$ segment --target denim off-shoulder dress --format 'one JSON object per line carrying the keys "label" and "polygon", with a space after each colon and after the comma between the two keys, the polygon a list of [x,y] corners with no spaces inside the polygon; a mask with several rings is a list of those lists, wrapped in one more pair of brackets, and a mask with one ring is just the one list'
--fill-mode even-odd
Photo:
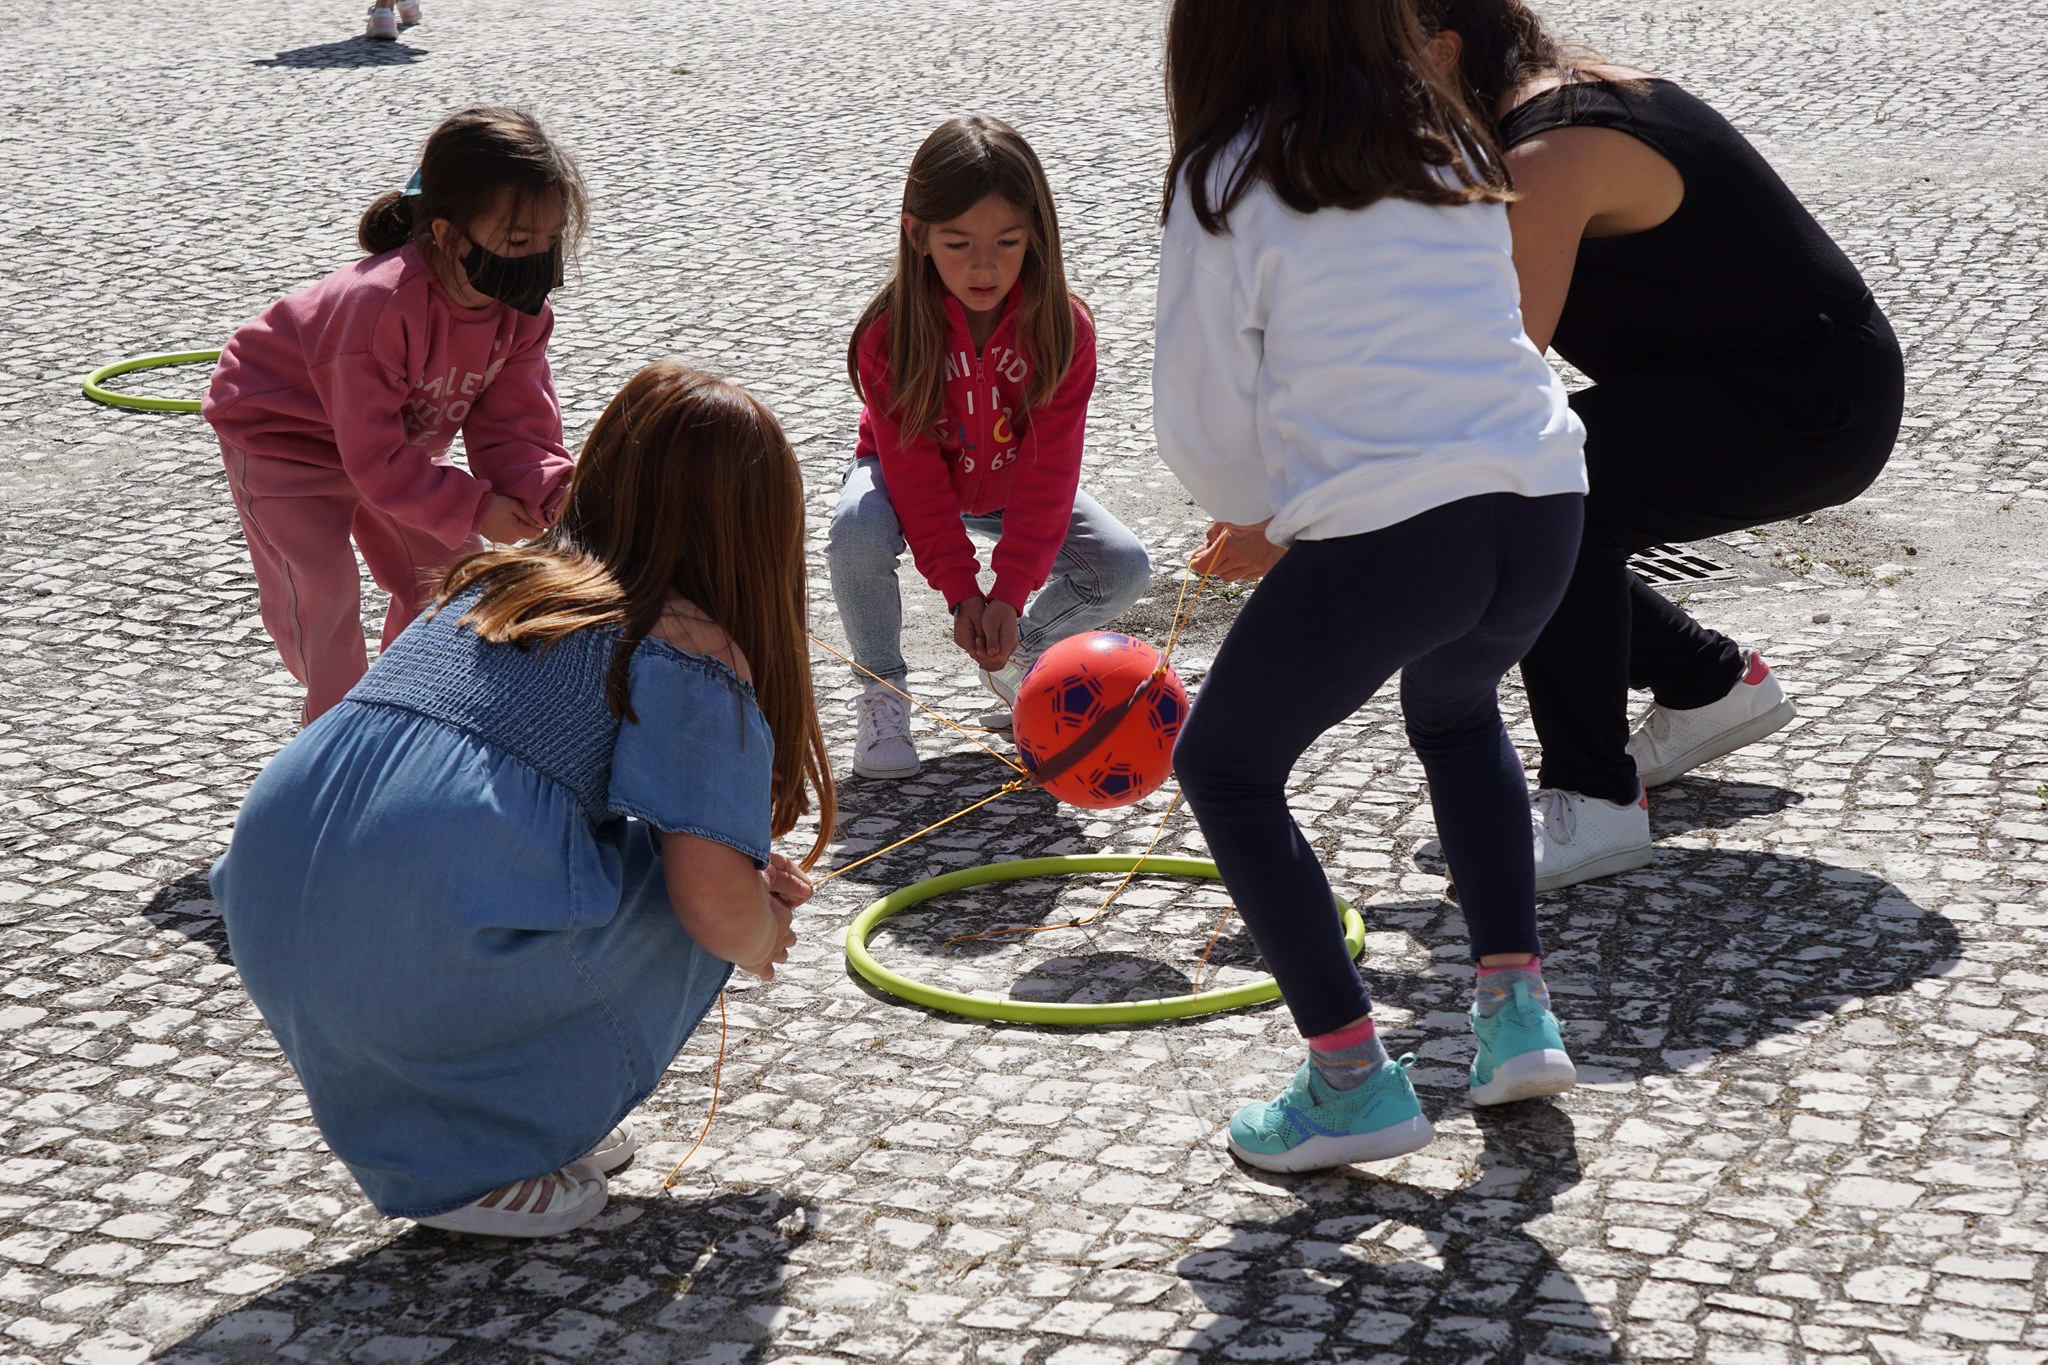
{"label": "denim off-shoulder dress", "polygon": [[472,599],[461,598],[406,629],[349,695],[292,741],[254,782],[212,879],[237,969],[300,1078],[321,1132],[381,1213],[416,1219],[466,1205],[501,1184],[552,1171],[583,1154],[652,1090],[721,990],[732,968],[694,943],[675,919],[665,888],[657,831],[680,832],[722,842],[765,866],[770,846],[772,737],[749,687],[720,662],[645,639],[630,659],[630,724],[608,711],[604,683],[620,639],[616,628],[592,628],[537,650],[488,643],[458,622]]}

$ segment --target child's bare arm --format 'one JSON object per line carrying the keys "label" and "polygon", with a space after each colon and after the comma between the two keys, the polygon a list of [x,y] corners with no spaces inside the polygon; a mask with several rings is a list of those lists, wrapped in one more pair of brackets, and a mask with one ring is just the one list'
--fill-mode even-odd
{"label": "child's bare arm", "polygon": [[662,833],[661,842],[665,881],[671,905],[681,925],[702,948],[768,981],[795,941],[790,920],[795,889],[788,883],[787,859],[779,859],[764,876],[747,855],[716,841],[678,833]]}

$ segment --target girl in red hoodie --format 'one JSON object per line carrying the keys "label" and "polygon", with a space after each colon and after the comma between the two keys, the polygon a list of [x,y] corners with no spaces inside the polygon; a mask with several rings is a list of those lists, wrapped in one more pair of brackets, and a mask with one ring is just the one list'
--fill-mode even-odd
{"label": "girl in red hoodie", "polygon": [[[374,201],[357,232],[368,257],[282,299],[236,332],[224,349],[202,408],[217,434],[256,573],[262,618],[289,671],[308,689],[301,718],[309,722],[337,703],[367,670],[353,540],[375,581],[391,595],[382,636],[387,646],[419,612],[450,562],[484,544],[525,540],[552,523],[572,470],[546,353],[553,318],[545,297],[562,279],[562,241],[581,232],[586,197],[575,167],[528,114],[501,108],[473,108],[449,117],[430,135],[410,186]],[[453,465],[447,450],[460,432],[471,471]]]}
{"label": "girl in red hoodie", "polygon": [[[872,778],[906,778],[920,769],[909,733],[898,564],[907,543],[918,570],[952,610],[954,642],[973,658],[1006,709],[1031,661],[1052,643],[1111,621],[1150,583],[1149,556],[1132,533],[1078,486],[1086,413],[1097,366],[1092,318],[1066,286],[1056,213],[1041,164],[1021,135],[998,119],[952,119],[930,134],[913,158],[903,198],[896,266],[863,314],[849,346],[848,372],[863,401],[857,447],[831,526],[828,555],[834,597],[858,668],[856,774]],[[986,592],[970,530],[996,540]]]}

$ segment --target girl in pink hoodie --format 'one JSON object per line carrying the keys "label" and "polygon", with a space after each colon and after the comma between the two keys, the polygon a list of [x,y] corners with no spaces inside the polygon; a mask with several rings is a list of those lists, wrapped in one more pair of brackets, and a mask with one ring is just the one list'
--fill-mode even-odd
{"label": "girl in pink hoodie", "polygon": [[[562,279],[563,241],[577,239],[585,219],[585,190],[572,162],[525,112],[482,106],[450,116],[431,134],[409,187],[383,195],[365,212],[357,236],[368,257],[282,299],[236,332],[223,350],[201,410],[215,428],[258,581],[261,615],[288,669],[308,690],[301,719],[309,722],[338,702],[367,670],[354,546],[390,600],[381,637],[386,645],[417,615],[450,563],[484,543],[524,541],[553,522],[572,470],[545,350],[554,319],[545,298]],[[454,465],[448,448],[461,433],[470,470]]]}
{"label": "girl in pink hoodie", "polygon": [[[1061,639],[1101,626],[1129,607],[1151,581],[1148,555],[1134,535],[1079,486],[1085,419],[1097,368],[1092,316],[1066,286],[1057,220],[1044,171],[1023,137],[998,119],[951,119],[930,135],[912,159],[902,204],[896,266],[857,324],[848,354],[849,374],[864,403],[856,449],[831,526],[828,558],[834,597],[857,667],[855,774],[898,779],[920,771],[908,728],[897,565],[907,545],[918,570],[951,608],[954,641],[975,660],[1003,708],[991,721],[1006,723],[1018,683],[1038,654]],[[970,530],[995,540],[986,591]]]}

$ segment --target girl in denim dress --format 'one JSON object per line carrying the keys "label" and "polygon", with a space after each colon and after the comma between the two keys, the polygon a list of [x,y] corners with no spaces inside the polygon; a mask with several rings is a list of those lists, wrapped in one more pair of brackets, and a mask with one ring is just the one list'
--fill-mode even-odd
{"label": "girl in denim dress", "polygon": [[582,1224],[604,1207],[607,1176],[635,1145],[623,1118],[652,1091],[737,965],[768,980],[792,943],[791,912],[810,897],[800,866],[770,848],[816,801],[822,818],[807,868],[832,824],[834,800],[806,662],[802,483],[792,452],[772,413],[741,389],[669,361],[637,374],[593,427],[558,526],[537,544],[474,555],[452,568],[431,611],[398,638],[346,699],[311,725],[258,776],[212,879],[244,983],[296,1069],[323,1134],[380,1212],[444,1229],[507,1236],[547,1236]]}

